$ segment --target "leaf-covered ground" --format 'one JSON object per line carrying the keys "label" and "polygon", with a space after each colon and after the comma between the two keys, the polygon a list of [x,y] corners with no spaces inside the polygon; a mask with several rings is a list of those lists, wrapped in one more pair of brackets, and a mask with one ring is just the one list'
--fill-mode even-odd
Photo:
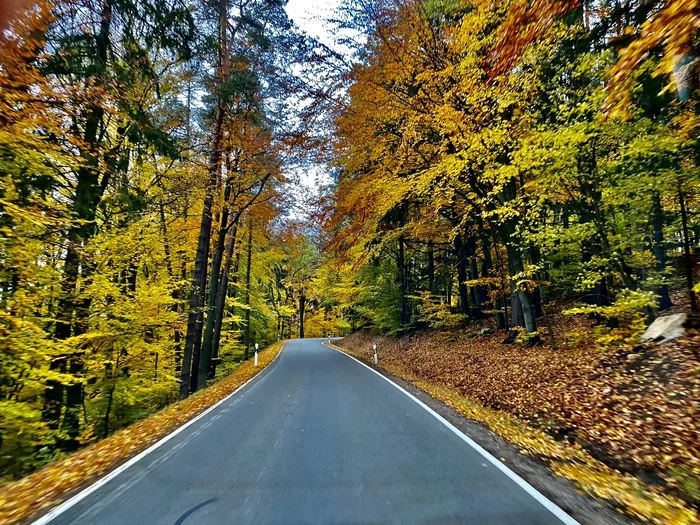
{"label": "leaf-covered ground", "polygon": [[255,367],[252,359],[245,362],[227,377],[181,402],[177,403],[150,417],[132,425],[64,459],[55,462],[29,476],[0,488],[0,524],[7,525],[23,522],[59,504],[73,491],[98,478],[151,445],[228,395],[271,363],[282,348],[282,343],[276,343],[259,353],[259,366]]}
{"label": "leaf-covered ground", "polygon": [[700,402],[700,382],[697,352],[699,335],[694,331],[681,340],[663,345],[643,345],[632,350],[602,351],[585,335],[586,321],[557,317],[559,334],[577,332],[579,337],[561,337],[569,343],[554,351],[545,343],[534,347],[500,344],[506,334],[481,335],[475,330],[444,333],[432,332],[395,337],[378,336],[367,330],[357,332],[340,343],[342,348],[367,361],[371,360],[373,342],[377,344],[381,367],[416,384],[469,417],[480,421],[527,452],[547,460],[553,470],[576,481],[584,490],[614,502],[632,515],[659,523],[693,523],[697,518],[700,483],[700,437],[697,424],[697,408]]}

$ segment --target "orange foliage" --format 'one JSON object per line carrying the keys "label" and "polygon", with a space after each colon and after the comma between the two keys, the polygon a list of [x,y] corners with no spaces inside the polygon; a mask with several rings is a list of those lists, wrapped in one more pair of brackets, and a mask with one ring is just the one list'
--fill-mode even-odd
{"label": "orange foliage", "polygon": [[[507,7],[507,16],[498,28],[495,45],[491,51],[492,65],[491,75],[495,76],[507,72],[515,66],[526,48],[530,45],[546,36],[547,31],[559,17],[574,10],[580,6],[580,0],[516,0]],[[493,2],[489,0],[483,0],[483,4],[493,9],[498,7],[499,2]]]}

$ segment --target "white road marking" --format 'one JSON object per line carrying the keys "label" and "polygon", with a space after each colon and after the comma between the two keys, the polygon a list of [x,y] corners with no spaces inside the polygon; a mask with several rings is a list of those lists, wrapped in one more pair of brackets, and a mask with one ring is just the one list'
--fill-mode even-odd
{"label": "white road marking", "polygon": [[581,525],[555,504],[548,499],[518,475],[506,466],[477,443],[466,435],[442,416],[412,394],[396,383],[387,377],[373,369],[361,361],[346,353],[325,343],[321,343],[325,346],[334,350],[358,363],[383,379],[403,393],[423,408],[465,442],[473,448],[543,506],[566,525]]}
{"label": "white road marking", "polygon": [[[54,519],[68,510],[126,470],[144,458],[190,426],[227,401],[261,374],[257,374],[251,378],[225,397],[166,436],[128,461],[107,474],[63,503],[53,509],[32,523],[31,525],[45,525],[49,523]],[[284,343],[281,349],[266,369],[279,359],[284,348]]]}

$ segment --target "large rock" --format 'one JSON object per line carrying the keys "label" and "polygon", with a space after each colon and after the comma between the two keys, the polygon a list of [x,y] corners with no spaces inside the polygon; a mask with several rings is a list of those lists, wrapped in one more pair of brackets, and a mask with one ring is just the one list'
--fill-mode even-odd
{"label": "large rock", "polygon": [[683,313],[657,318],[647,329],[641,337],[641,342],[654,342],[663,343],[677,338],[684,334],[685,329],[684,326],[687,319],[687,313]]}

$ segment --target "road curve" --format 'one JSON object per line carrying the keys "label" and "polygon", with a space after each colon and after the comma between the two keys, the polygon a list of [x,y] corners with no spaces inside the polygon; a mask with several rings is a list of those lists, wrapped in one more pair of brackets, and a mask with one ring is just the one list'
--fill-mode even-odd
{"label": "road curve", "polygon": [[261,376],[193,424],[50,521],[54,525],[335,524],[491,524],[544,525],[576,522],[555,516],[556,507],[540,501],[492,463],[428,411],[376,373],[343,354],[322,345],[320,340],[289,341],[280,357]]}

